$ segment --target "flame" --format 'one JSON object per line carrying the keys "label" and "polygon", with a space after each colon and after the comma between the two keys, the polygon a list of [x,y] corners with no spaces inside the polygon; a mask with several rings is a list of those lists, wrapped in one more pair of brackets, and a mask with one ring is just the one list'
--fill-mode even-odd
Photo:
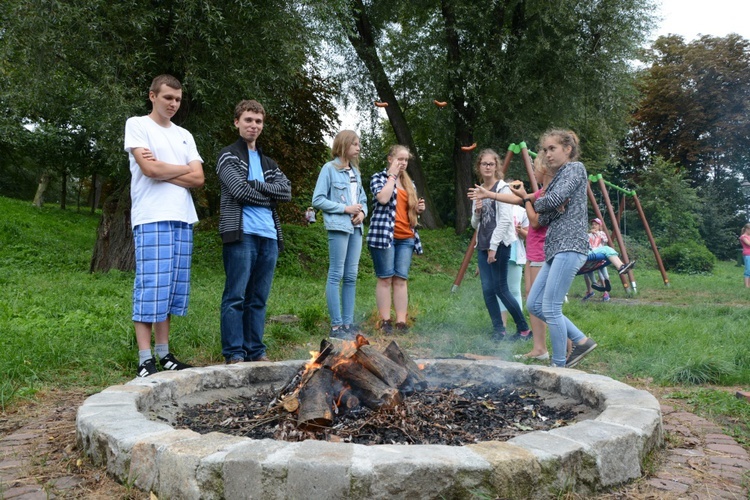
{"label": "flame", "polygon": [[424,363],[421,363],[416,366],[420,369],[418,370],[424,370],[426,366]]}

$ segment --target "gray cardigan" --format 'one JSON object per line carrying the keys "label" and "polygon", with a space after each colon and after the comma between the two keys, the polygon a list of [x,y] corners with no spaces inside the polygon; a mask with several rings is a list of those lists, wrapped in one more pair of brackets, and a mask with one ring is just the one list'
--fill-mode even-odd
{"label": "gray cardigan", "polygon": [[539,225],[548,226],[544,247],[547,262],[558,253],[565,252],[575,252],[588,255],[587,192],[588,180],[584,165],[579,162],[569,162],[561,167],[547,187],[544,196],[540,197],[534,204],[534,208],[539,215]]}

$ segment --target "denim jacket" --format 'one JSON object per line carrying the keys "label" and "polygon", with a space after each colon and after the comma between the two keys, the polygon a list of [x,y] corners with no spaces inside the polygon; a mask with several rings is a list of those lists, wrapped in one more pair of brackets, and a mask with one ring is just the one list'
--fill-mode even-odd
{"label": "denim jacket", "polygon": [[354,230],[351,220],[351,215],[344,212],[346,206],[357,203],[361,204],[365,217],[367,216],[367,197],[362,185],[361,176],[358,170],[353,169],[357,180],[358,187],[357,192],[359,198],[355,201],[351,200],[350,191],[350,175],[339,164],[339,160],[335,159],[326,163],[322,168],[317,180],[316,186],[313,195],[312,204],[314,208],[322,211],[325,228],[330,231],[341,231],[352,234]]}

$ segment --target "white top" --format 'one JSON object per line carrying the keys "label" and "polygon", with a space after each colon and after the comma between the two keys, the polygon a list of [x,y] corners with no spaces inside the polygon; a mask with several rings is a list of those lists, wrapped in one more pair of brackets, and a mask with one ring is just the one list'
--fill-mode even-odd
{"label": "white top", "polygon": [[204,163],[198,152],[193,136],[185,129],[175,124],[165,128],[159,125],[148,116],[130,117],[126,123],[124,149],[128,153],[131,175],[131,197],[132,201],[131,224],[133,228],[140,224],[162,221],[180,221],[192,224],[199,221],[189,189],[164,181],[154,180],[144,175],[132,154],[132,150],[139,147],[149,148],[157,160],[172,164],[186,165],[195,160]]}

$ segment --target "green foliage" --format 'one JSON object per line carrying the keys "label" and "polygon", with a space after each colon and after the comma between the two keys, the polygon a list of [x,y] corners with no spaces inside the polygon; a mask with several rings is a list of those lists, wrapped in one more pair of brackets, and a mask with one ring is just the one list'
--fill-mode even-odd
{"label": "green foliage", "polygon": [[694,360],[692,359],[688,360],[686,364],[674,367],[672,371],[666,378],[667,382],[673,384],[691,385],[710,384],[715,384],[720,383],[724,378],[730,378],[737,373],[733,364],[725,360],[708,359],[703,358]]}
{"label": "green foliage", "polygon": [[667,270],[685,274],[692,274],[711,273],[714,267],[716,260],[714,256],[705,246],[700,243],[689,240],[675,243],[667,247],[660,251],[663,263]]}
{"label": "green foliage", "polygon": [[256,98],[267,110],[266,128],[260,142],[265,152],[277,160],[293,182],[294,191],[309,189],[309,176],[326,152],[325,137],[334,127],[337,116],[332,101],[338,87],[323,77],[309,64],[322,38],[315,34],[297,3],[289,0],[268,0],[261,6],[253,3],[192,0],[173,2],[130,1],[46,2],[35,0],[10,0],[0,3],[0,104],[9,109],[8,121],[14,125],[33,123],[79,144],[77,156],[34,150],[30,156],[40,165],[58,168],[58,177],[70,172],[81,178],[96,171],[123,181],[127,180],[126,156],[122,149],[122,133],[126,117],[149,113],[148,88],[154,75],[171,72],[183,82],[183,103],[175,120],[193,133],[204,161],[207,184],[201,209],[211,214],[217,210],[218,184],[212,165],[219,149],[234,141],[237,135],[232,123],[234,105],[243,98]]}
{"label": "green foliage", "polygon": [[701,183],[711,179],[736,178],[738,173],[750,174],[750,103],[747,98],[750,91],[750,42],[734,33],[722,38],[706,36],[686,44],[678,35],[662,36],[656,40],[647,57],[652,66],[645,70],[639,83],[639,89],[643,96],[633,116],[633,130],[630,156],[637,166],[647,165],[657,155],[673,162],[686,171],[692,181]]}
{"label": "green foliage", "polygon": [[[690,186],[685,173],[680,171],[678,166],[659,157],[654,162],[640,171],[636,188],[637,194],[650,227],[656,240],[662,245],[668,245],[687,240],[702,241],[698,229],[700,221],[699,214],[701,202],[697,195],[696,190]],[[640,222],[633,212],[631,220],[635,219],[634,226],[642,229]]]}
{"label": "green foliage", "polygon": [[[428,186],[440,203],[437,207],[443,219],[454,220],[459,233],[467,224],[457,206],[467,206],[466,190],[472,182],[471,161],[458,147],[477,141],[480,149],[491,146],[503,154],[510,142],[527,141],[533,148],[541,132],[553,125],[574,128],[583,139],[584,159],[594,166],[615,154],[619,139],[626,133],[626,116],[634,101],[632,62],[652,23],[653,2],[634,1],[598,2],[571,0],[556,3],[553,10],[546,1],[504,2],[481,0],[445,2],[391,0],[382,2],[361,2],[360,8],[373,27],[369,57],[376,53],[385,75],[381,75],[353,54],[345,38],[341,46],[348,64],[332,68],[346,74],[348,87],[357,98],[361,115],[376,115],[371,101],[385,98],[384,89],[392,92],[404,114],[403,122],[388,114],[392,127],[408,126],[428,175]],[[340,10],[329,18],[354,31],[353,15],[348,8],[356,2],[324,2],[326,10],[340,4]],[[448,101],[449,105],[438,111],[432,100]]]}

